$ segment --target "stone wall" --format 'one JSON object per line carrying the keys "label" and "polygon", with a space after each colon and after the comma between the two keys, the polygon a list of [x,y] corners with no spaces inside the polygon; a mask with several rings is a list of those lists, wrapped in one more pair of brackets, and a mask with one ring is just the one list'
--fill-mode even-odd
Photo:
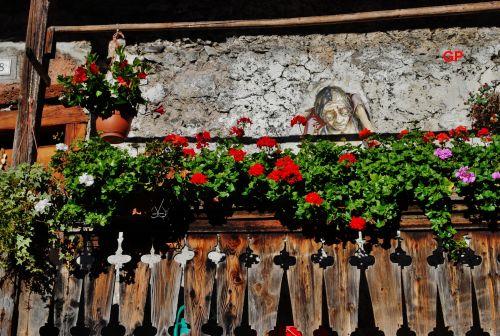
{"label": "stone wall", "polygon": [[[222,42],[179,40],[174,41],[160,40],[128,47],[129,52],[151,61],[153,70],[142,90],[150,103],[134,121],[131,136],[151,137],[173,132],[190,135],[202,130],[208,130],[216,133],[226,129],[240,117],[249,116],[255,121],[248,134],[254,136],[266,134],[281,136],[298,133],[299,129],[291,130],[289,124],[293,115],[304,114],[306,109],[312,107],[315,94],[320,87],[329,84],[337,85],[350,92],[359,93],[368,105],[375,128],[381,132],[396,132],[404,128],[416,127],[432,130],[448,129],[461,124],[470,125],[464,101],[470,91],[476,90],[480,84],[500,78],[500,28],[450,28],[448,29],[376,32],[361,34],[262,36],[244,36],[229,38]],[[464,57],[456,62],[445,62],[442,55],[447,49],[463,51]],[[161,105],[167,113],[161,115],[152,111]]]}
{"label": "stone wall", "polygon": [[[300,133],[298,128],[290,129],[289,124],[292,117],[312,107],[315,94],[323,85],[338,85],[347,91],[360,94],[368,107],[375,127],[379,132],[396,132],[404,128],[416,127],[432,130],[448,129],[461,124],[470,125],[464,101],[470,91],[476,90],[480,84],[500,78],[500,28],[449,28],[388,31],[384,32],[298,35],[246,35],[226,38],[215,41],[182,38],[173,40],[163,39],[151,42],[129,43],[127,49],[131,57],[138,56],[151,62],[152,72],[142,89],[149,103],[141,107],[138,116],[134,120],[130,137],[159,137],[171,132],[192,135],[202,130],[208,130],[215,134],[225,135],[229,127],[241,116],[251,117],[255,122],[246,134],[253,136],[267,135],[282,136]],[[58,51],[49,71],[54,81],[57,74],[70,73],[92,47],[88,42],[57,43]],[[23,43],[0,42],[0,54],[22,55]],[[463,51],[464,57],[456,62],[445,63],[442,56],[447,49]],[[163,115],[152,111],[162,105],[165,111]]]}

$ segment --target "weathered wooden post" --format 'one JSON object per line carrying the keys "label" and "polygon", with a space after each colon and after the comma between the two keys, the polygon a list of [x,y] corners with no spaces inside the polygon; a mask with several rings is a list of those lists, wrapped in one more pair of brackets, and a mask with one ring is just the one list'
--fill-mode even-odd
{"label": "weathered wooden post", "polygon": [[37,153],[37,147],[36,140],[40,126],[44,99],[45,85],[50,85],[50,80],[47,74],[48,60],[44,53],[49,7],[49,0],[31,0],[28,21],[25,45],[26,54],[23,61],[19,104],[19,108],[14,138],[13,155],[13,167],[24,162],[33,163],[36,161]]}

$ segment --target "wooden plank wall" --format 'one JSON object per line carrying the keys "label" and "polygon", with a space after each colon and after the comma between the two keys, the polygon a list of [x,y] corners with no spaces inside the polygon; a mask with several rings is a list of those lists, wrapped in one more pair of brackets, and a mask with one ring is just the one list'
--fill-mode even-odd
{"label": "wooden plank wall", "polygon": [[[386,335],[401,335],[400,330],[409,330],[418,335],[466,335],[472,330],[481,330],[491,335],[500,335],[499,323],[500,281],[499,270],[500,236],[496,233],[484,231],[471,232],[471,246],[482,259],[480,266],[456,265],[447,261],[436,266],[429,265],[428,258],[438,246],[433,234],[426,232],[403,232],[401,246],[412,258],[412,264],[403,267],[391,261],[390,256],[396,249],[397,241],[375,244],[369,253],[375,257],[375,264],[362,271],[348,262],[358,247],[353,242],[325,246],[326,253],[334,258],[334,264],[324,270],[312,262],[311,255],[318,252],[320,244],[297,233],[275,233],[253,234],[251,241],[242,233],[222,233],[219,241],[226,258],[217,269],[207,256],[217,243],[216,234],[190,234],[186,240],[196,256],[186,264],[184,290],[185,318],[192,328],[191,335],[206,335],[200,331],[209,318],[212,297],[217,297],[217,323],[223,330],[222,335],[234,335],[234,329],[246,320],[258,335],[266,335],[277,326],[283,271],[273,260],[284,247],[284,240],[287,236],[287,251],[297,259],[287,272],[289,293],[294,324],[303,335],[311,336],[324,321],[321,308],[327,306],[327,324],[340,336],[351,335],[374,321],[375,327]],[[168,330],[174,323],[178,306],[178,296],[181,283],[181,268],[173,259],[174,252],[168,252],[151,271],[148,265],[135,260],[135,269],[120,286],[121,298],[119,309],[119,320],[127,335],[131,335],[147,320],[156,329],[156,335],[169,335]],[[110,320],[114,272],[112,266],[99,274],[87,274],[82,290],[82,279],[61,266],[54,287],[54,324],[59,330],[59,335],[71,335],[70,329],[78,324],[79,309],[85,308],[83,322],[92,335],[99,335]],[[39,335],[39,329],[50,320],[49,304],[21,284],[17,316],[13,319],[16,296],[12,279],[3,283],[0,289],[1,297],[0,335],[10,336],[15,329],[19,336]],[[260,262],[248,268],[240,264],[239,257],[248,246],[259,256]],[[368,306],[372,318],[368,321],[361,311],[360,304]],[[248,309],[244,311],[245,289],[248,284]],[[326,289],[326,302],[322,303],[323,276]],[[213,296],[213,282],[217,274],[217,294]],[[83,289],[85,304],[80,304]],[[365,290],[359,287],[364,280]],[[372,302],[363,302],[368,296]],[[148,289],[151,297],[147,304]],[[18,324],[13,328],[12,320]]]}

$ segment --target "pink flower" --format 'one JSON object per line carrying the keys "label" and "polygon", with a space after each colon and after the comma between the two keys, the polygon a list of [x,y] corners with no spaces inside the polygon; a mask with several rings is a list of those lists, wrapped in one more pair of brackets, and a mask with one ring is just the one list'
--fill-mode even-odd
{"label": "pink flower", "polygon": [[469,167],[467,166],[463,166],[465,167],[461,167],[455,174],[455,178],[456,177],[464,183],[472,183],[475,181],[476,177],[474,173],[469,171]]}
{"label": "pink flower", "polygon": [[434,155],[438,157],[443,160],[444,160],[448,158],[452,157],[452,154],[453,155],[451,150],[447,148],[438,148],[434,151]]}
{"label": "pink flower", "polygon": [[493,172],[492,175],[491,175],[494,180],[499,179],[500,179],[500,172]]}

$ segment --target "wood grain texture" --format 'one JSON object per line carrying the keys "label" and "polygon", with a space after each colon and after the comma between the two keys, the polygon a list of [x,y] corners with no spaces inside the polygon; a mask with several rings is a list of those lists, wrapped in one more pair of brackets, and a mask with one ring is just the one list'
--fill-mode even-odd
{"label": "wood grain texture", "polygon": [[391,240],[391,249],[386,249],[378,245],[374,247],[371,253],[375,258],[375,264],[369,267],[366,271],[366,276],[370,293],[375,321],[376,326],[383,331],[385,335],[396,335],[398,328],[403,324],[402,310],[401,269],[399,265],[391,262],[390,257],[397,245],[397,241]]}
{"label": "wood grain texture", "polygon": [[100,335],[102,328],[108,324],[110,318],[114,281],[114,266],[109,266],[105,272],[101,273],[95,278],[91,277],[89,281],[85,281],[85,325],[91,329],[91,335]]}
{"label": "wood grain texture", "polygon": [[500,335],[500,265],[497,259],[500,253],[500,235],[496,232],[472,232],[471,248],[482,257],[482,263],[471,270],[472,276],[474,283],[479,312],[480,323],[482,328],[491,335]]}
{"label": "wood grain texture", "polygon": [[334,257],[334,265],[325,271],[325,281],[330,324],[333,330],[337,331],[339,336],[345,336],[349,335],[356,329],[358,322],[358,308],[359,294],[360,272],[356,267],[350,265],[348,261],[349,257],[353,255],[356,249],[356,245],[349,242],[344,247],[341,243],[329,246],[325,246],[325,251],[330,255]]}
{"label": "wood grain texture", "polygon": [[[45,105],[43,108],[41,123],[41,127],[50,126],[63,125],[75,123],[86,123],[89,118],[84,112],[81,107],[65,107],[62,105]],[[16,126],[16,122],[19,111],[6,111],[1,113],[0,114],[0,131],[14,130]]]}
{"label": "wood grain texture", "polygon": [[453,331],[454,335],[465,335],[472,325],[471,286],[471,271],[468,266],[458,265],[445,259],[444,264],[439,266],[436,273],[437,283],[441,301],[444,321],[446,326]]}
{"label": "wood grain texture", "polygon": [[65,144],[70,145],[75,139],[82,140],[84,139],[86,135],[87,125],[86,123],[73,123],[69,124],[66,124],[65,128],[64,141]]}
{"label": "wood grain texture", "polygon": [[437,246],[433,233],[425,232],[415,232],[413,233],[402,233],[401,235],[404,240],[405,248],[406,252],[413,258],[412,264],[402,270],[403,286],[406,302],[406,306],[408,317],[408,323],[411,329],[418,335],[426,335],[432,331],[436,325],[437,286],[436,277],[436,269],[427,263],[427,258]]}
{"label": "wood grain texture", "polygon": [[[14,137],[14,146],[13,165],[16,166],[24,162],[32,164],[36,161],[36,138],[38,135],[41,121],[43,106],[43,95],[45,90],[45,86],[35,68],[26,55],[23,59],[21,70],[21,78],[19,110]],[[39,70],[46,74],[48,67],[48,58],[44,55],[46,31],[50,4],[49,0],[31,0],[29,10],[25,47],[26,50],[31,49],[33,53],[32,57],[41,63]]]}
{"label": "wood grain texture", "polygon": [[150,271],[148,265],[141,262],[140,261],[134,271],[134,278],[131,283],[120,283],[121,290],[120,297],[121,301],[120,303],[119,318],[120,324],[124,326],[126,330],[126,335],[132,335],[135,328],[142,324],[144,317],[144,311],[148,288]]}
{"label": "wood grain texture", "polygon": [[168,332],[168,328],[174,325],[176,316],[176,312],[179,292],[181,277],[181,266],[172,259],[174,253],[168,253],[166,259],[162,259],[152,271],[151,302],[151,315],[152,325],[157,328],[157,336],[169,336]]}
{"label": "wood grain texture", "polygon": [[294,324],[297,329],[305,335],[311,335],[321,325],[322,291],[323,269],[313,263],[310,257],[320,248],[320,244],[314,242],[314,240],[303,237],[300,233],[288,236],[288,250],[291,255],[296,257],[296,265],[291,267],[288,274],[288,281],[292,306]]}
{"label": "wood grain texture", "polygon": [[464,4],[397,9],[331,15],[273,19],[239,20],[209,21],[187,22],[157,23],[131,23],[108,25],[64,26],[56,26],[50,27],[48,33],[52,34],[52,30],[57,33],[68,32],[74,33],[91,32],[113,32],[117,29],[124,31],[150,31],[173,30],[194,30],[260,28],[299,27],[321,25],[389,20],[437,16],[442,15],[446,16],[470,13],[487,12],[500,10],[500,1],[490,1],[473,4]]}
{"label": "wood grain texture", "polygon": [[[17,104],[19,99],[20,91],[20,85],[16,83],[10,84],[0,84],[0,106],[2,105]],[[62,94],[64,90],[62,84],[52,84],[46,88],[45,95],[45,99],[55,99],[59,98]]]}
{"label": "wood grain texture", "polygon": [[0,269],[0,335],[11,335],[13,314],[15,305],[16,305],[15,277],[10,275],[6,274],[3,269]]}
{"label": "wood grain texture", "polygon": [[254,235],[252,240],[251,247],[260,258],[260,263],[252,266],[248,271],[249,303],[249,323],[258,335],[268,335],[269,331],[273,330],[276,324],[281,282],[283,275],[283,270],[278,266],[274,264],[273,259],[283,247],[283,235],[275,234],[268,234],[264,235]]}
{"label": "wood grain texture", "polygon": [[80,296],[82,288],[82,279],[79,279],[70,274],[69,270],[64,264],[60,267],[56,278],[54,296],[55,304],[54,324],[59,330],[59,335],[70,335],[70,329],[76,325],[78,316]]}
{"label": "wood grain texture", "polygon": [[245,295],[246,273],[246,269],[240,265],[239,256],[245,249],[247,245],[247,237],[244,235],[235,235],[225,234],[221,236],[221,245],[223,250],[226,255],[226,261],[221,263],[217,271],[218,291],[218,320],[224,331],[224,335],[234,335],[233,331],[241,322]]}
{"label": "wood grain texture", "polygon": [[[37,162],[45,166],[48,166],[55,151],[56,150],[55,145],[51,145],[53,146],[42,146],[38,147]],[[5,152],[7,155],[7,165],[8,167],[12,165],[12,150],[6,150]]]}
{"label": "wood grain texture", "polygon": [[186,320],[191,326],[191,336],[202,336],[201,327],[209,319],[209,310],[215,274],[215,265],[206,257],[216,244],[216,235],[209,236],[191,235],[188,238],[188,243],[195,252],[195,256],[186,266],[185,276],[186,278],[185,294],[186,312]]}
{"label": "wood grain texture", "polygon": [[44,300],[41,295],[36,293],[29,288],[24,281],[21,284],[21,291],[19,299],[19,313],[17,331],[17,336],[39,336],[39,329],[47,322],[49,314],[49,302]]}

